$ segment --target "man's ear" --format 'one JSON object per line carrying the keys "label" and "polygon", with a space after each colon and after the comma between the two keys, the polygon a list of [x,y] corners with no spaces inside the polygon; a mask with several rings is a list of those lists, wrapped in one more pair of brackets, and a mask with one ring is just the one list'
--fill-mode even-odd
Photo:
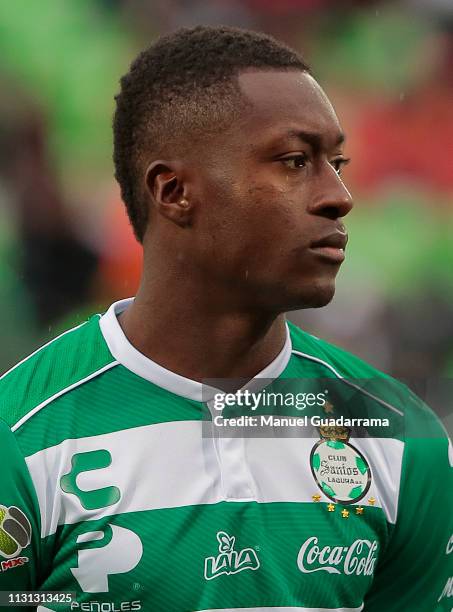
{"label": "man's ear", "polygon": [[177,224],[183,227],[189,225],[192,217],[192,205],[185,192],[185,188],[184,183],[181,177],[181,169],[177,162],[171,162],[163,160],[156,160],[149,165],[146,171],[145,179],[146,183],[146,189],[157,212]]}

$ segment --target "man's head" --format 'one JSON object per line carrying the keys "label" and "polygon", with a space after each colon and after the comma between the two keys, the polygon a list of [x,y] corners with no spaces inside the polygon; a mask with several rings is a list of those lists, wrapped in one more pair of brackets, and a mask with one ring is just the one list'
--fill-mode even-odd
{"label": "man's head", "polygon": [[[338,174],[342,162],[342,134],[334,111],[300,55],[266,35],[236,29],[199,27],[181,30],[159,40],[135,60],[128,74],[123,77],[114,120],[114,157],[117,179],[137,238],[154,257],[167,258],[162,264],[172,267],[171,254],[208,286],[225,289],[238,307],[248,306],[278,311],[326,304],[333,297],[335,277],[339,267],[342,226],[339,219],[351,209],[350,197]],[[334,233],[323,249],[315,246]]]}

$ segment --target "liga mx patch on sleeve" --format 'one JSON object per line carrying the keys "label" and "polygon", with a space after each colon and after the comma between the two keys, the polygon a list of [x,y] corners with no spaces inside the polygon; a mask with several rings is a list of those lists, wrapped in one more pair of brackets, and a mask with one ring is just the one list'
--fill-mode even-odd
{"label": "liga mx patch on sleeve", "polygon": [[20,566],[29,561],[28,557],[20,556],[20,553],[30,544],[32,531],[30,523],[27,517],[18,507],[14,506],[7,507],[0,504],[0,556],[5,560],[1,560],[0,567],[2,572]]}

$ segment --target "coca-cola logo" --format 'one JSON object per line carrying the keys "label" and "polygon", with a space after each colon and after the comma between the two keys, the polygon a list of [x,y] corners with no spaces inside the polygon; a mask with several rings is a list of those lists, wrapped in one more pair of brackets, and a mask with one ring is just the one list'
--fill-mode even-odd
{"label": "coca-cola logo", "polygon": [[376,540],[357,539],[349,546],[319,546],[317,537],[310,537],[302,545],[298,554],[297,563],[299,570],[304,573],[311,573],[321,571],[336,574],[372,576],[377,559],[378,544]]}

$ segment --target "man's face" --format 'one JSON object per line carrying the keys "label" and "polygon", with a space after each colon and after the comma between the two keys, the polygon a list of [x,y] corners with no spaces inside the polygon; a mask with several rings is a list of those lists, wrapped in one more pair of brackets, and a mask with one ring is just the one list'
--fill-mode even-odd
{"label": "man's face", "polygon": [[193,177],[193,188],[198,204],[194,222],[193,252],[207,282],[215,279],[215,286],[222,282],[230,290],[233,300],[240,296],[238,305],[278,312],[307,307],[323,306],[333,298],[335,287],[335,279],[344,256],[345,234],[342,218],[352,207],[351,198],[339,175],[342,164],[342,132],[332,106],[315,80],[305,72],[277,71],[245,71],[239,75],[239,84],[248,104],[236,125],[213,140],[199,159],[199,166]]}

